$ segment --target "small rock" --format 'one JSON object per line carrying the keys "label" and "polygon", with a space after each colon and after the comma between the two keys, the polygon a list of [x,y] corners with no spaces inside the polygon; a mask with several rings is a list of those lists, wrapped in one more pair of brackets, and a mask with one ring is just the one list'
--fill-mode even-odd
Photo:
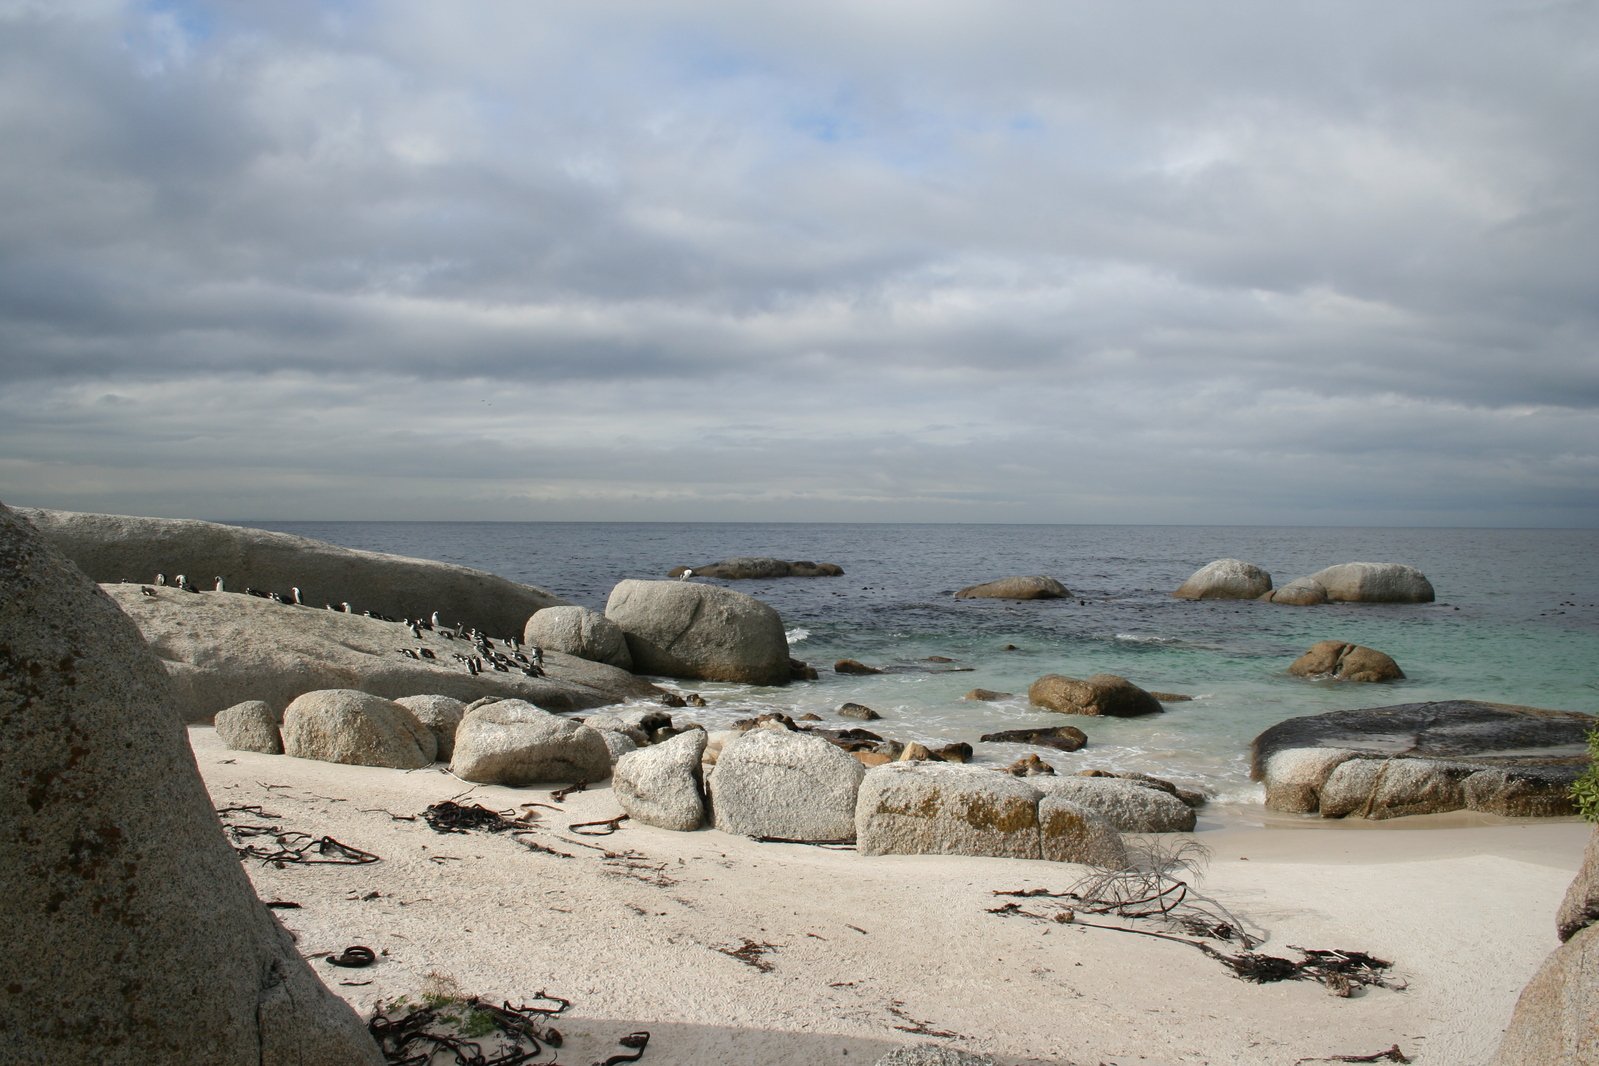
{"label": "small rock", "polygon": [[1097,716],[1132,716],[1163,712],[1160,703],[1149,693],[1119,675],[1097,674],[1083,680],[1052,674],[1038,679],[1029,690],[1029,700],[1033,705],[1064,713]]}
{"label": "small rock", "polygon": [[1078,751],[1087,744],[1087,736],[1083,731],[1073,726],[1063,726],[1051,728],[1031,728],[1001,731],[982,735],[979,742],[1032,744],[1067,752]]}
{"label": "small rock", "polygon": [[955,742],[933,750],[933,758],[940,761],[965,764],[971,760],[973,753],[971,745],[964,742]]}
{"label": "small rock", "polygon": [[1004,769],[1015,776],[1055,775],[1056,771],[1053,766],[1043,760],[1035,753],[1031,753],[1018,759]]}
{"label": "small rock", "polygon": [[881,715],[873,709],[857,703],[847,702],[839,707],[837,712],[840,717],[863,721],[872,721],[881,719]]}
{"label": "small rock", "polygon": [[1290,665],[1288,672],[1294,676],[1356,682],[1380,682],[1402,679],[1406,676],[1396,662],[1387,654],[1364,646],[1332,640],[1324,640],[1314,645]]}
{"label": "small rock", "polygon": [[835,673],[850,675],[870,675],[882,673],[880,669],[868,666],[853,659],[843,659],[837,661],[834,666]]}
{"label": "small rock", "polygon": [[242,702],[218,712],[213,723],[218,735],[229,749],[269,754],[282,754],[284,750],[280,730],[281,716],[262,700]]}
{"label": "small rock", "polygon": [[1022,600],[1064,598],[1072,595],[1068,589],[1053,577],[1033,576],[1004,578],[964,588],[955,593],[956,599],[987,598]]}
{"label": "small rock", "polygon": [[991,702],[1003,699],[1011,698],[1013,694],[1008,692],[1000,692],[983,688],[977,688],[970,691],[963,696],[963,700]]}
{"label": "small rock", "polygon": [[898,761],[905,762],[923,762],[932,760],[932,754],[926,746],[918,742],[913,741],[906,744],[898,756]]}

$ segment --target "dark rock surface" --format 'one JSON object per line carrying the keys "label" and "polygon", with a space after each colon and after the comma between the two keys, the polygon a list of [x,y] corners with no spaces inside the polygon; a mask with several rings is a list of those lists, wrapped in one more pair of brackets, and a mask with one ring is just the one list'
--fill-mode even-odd
{"label": "dark rock surface", "polygon": [[963,588],[955,593],[956,599],[987,598],[1017,600],[1048,599],[1065,598],[1073,594],[1055,578],[1043,575],[1007,577]]}
{"label": "dark rock surface", "polygon": [[1000,731],[980,736],[979,741],[989,743],[1013,743],[1028,744],[1068,752],[1078,751],[1087,744],[1087,735],[1081,730],[1072,726],[1027,728]]}
{"label": "dark rock surface", "polygon": [[736,580],[800,577],[843,576],[844,571],[837,564],[817,563],[807,560],[791,561],[768,557],[737,557],[695,567],[676,567],[667,575],[676,579],[684,576]]}
{"label": "dark rock surface", "polygon": [[1573,812],[1566,790],[1587,764],[1585,735],[1599,724],[1594,715],[1461,700],[1339,711],[1287,720],[1258,735],[1251,746],[1252,776],[1266,784],[1266,806],[1278,810],[1385,817],[1465,808],[1509,816],[1565,816]]}

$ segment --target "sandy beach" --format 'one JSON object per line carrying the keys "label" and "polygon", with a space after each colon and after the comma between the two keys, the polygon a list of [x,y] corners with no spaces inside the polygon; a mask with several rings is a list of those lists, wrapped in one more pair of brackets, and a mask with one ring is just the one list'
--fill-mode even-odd
{"label": "sandy beach", "polygon": [[[409,773],[226,750],[210,726],[188,731],[199,768],[217,807],[260,805],[282,829],[328,836],[382,857],[368,866],[245,864],[262,900],[299,903],[277,912],[328,985],[363,1014],[440,979],[492,1001],[524,1002],[543,990],[573,1004],[555,1023],[565,1036],[560,1062],[603,1062],[627,1033],[648,1029],[650,1066],[816,1062],[869,1063],[896,1045],[929,1041],[991,1055],[1002,1063],[1285,1063],[1398,1048],[1417,1062],[1467,1066],[1490,1059],[1521,988],[1556,942],[1552,915],[1579,862],[1590,828],[1578,821],[1501,824],[1411,821],[1380,827],[1263,819],[1264,824],[1200,832],[1213,857],[1197,886],[1267,937],[1259,951],[1296,958],[1296,947],[1363,951],[1390,961],[1404,989],[1370,988],[1340,999],[1312,981],[1249,984],[1187,944],[993,911],[1009,900],[995,891],[1070,888],[1084,868],[1022,860],[921,856],[863,858],[852,851],[756,842],[708,829],[684,835],[625,822],[609,837],[575,835],[567,826],[620,814],[608,787],[595,787],[552,805],[549,790],[470,786],[436,767]],[[436,833],[417,817],[428,805],[450,798],[510,812],[532,802],[541,827],[524,836],[569,857],[531,850],[509,835]],[[341,970],[319,956],[360,943],[379,953],[375,966]],[[1023,899],[1023,911],[1048,916],[1060,903]]]}

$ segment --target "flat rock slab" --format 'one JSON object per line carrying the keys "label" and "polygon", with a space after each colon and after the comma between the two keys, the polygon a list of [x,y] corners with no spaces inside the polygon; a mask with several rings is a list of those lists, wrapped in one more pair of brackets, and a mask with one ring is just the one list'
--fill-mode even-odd
{"label": "flat rock slab", "polygon": [[1252,745],[1252,776],[1266,785],[1266,805],[1273,810],[1382,818],[1465,808],[1504,816],[1567,816],[1573,812],[1566,790],[1588,763],[1585,737],[1599,722],[1589,714],[1470,701],[1442,701],[1332,712],[1287,720],[1258,735]]}
{"label": "flat rock slab", "polygon": [[[554,652],[544,655],[545,678],[488,669],[474,676],[452,655],[472,653],[472,645],[464,639],[445,640],[440,633],[423,630],[419,641],[405,626],[355,614],[287,605],[240,593],[187,593],[167,586],[147,596],[136,583],[101,586],[136,625],[171,677],[178,715],[187,722],[209,722],[216,713],[244,700],[261,700],[280,711],[302,693],[322,689],[356,689],[390,699],[420,694],[445,695],[467,702],[488,696],[525,699],[552,711],[586,710],[632,698],[652,698],[661,694],[652,684],[618,669]],[[406,648],[431,650],[434,659],[411,659],[402,652]]]}
{"label": "flat rock slab", "polygon": [[985,598],[1020,600],[1068,598],[1072,594],[1064,585],[1054,578],[1046,575],[1029,576],[1013,576],[963,588],[955,593],[956,599]]}
{"label": "flat rock slab", "polygon": [[693,577],[715,578],[729,580],[770,579],[792,577],[842,576],[844,572],[837,564],[799,560],[793,561],[767,557],[737,557],[693,567],[676,567],[667,575],[674,578]]}
{"label": "flat rock slab", "polygon": [[514,582],[487,572],[459,565],[351,549],[288,534],[193,520],[151,518],[24,508],[19,510],[65,555],[96,581],[153,583],[157,572],[174,579],[180,572],[200,588],[211,589],[219,575],[229,590],[242,591],[249,586],[289,596],[292,587],[300,588],[303,602],[317,607],[349,601],[356,612],[428,619],[435,610],[447,626],[460,622],[496,637],[519,636],[529,616],[541,608],[567,603],[546,590]]}

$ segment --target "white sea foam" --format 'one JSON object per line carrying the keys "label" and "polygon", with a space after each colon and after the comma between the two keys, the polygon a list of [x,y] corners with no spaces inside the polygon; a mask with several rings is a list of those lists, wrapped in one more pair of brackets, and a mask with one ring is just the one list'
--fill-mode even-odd
{"label": "white sea foam", "polygon": [[787,643],[791,646],[801,643],[807,640],[811,634],[810,630],[803,627],[795,627],[785,632]]}
{"label": "white sea foam", "polygon": [[1115,640],[1128,643],[1162,645],[1175,645],[1183,642],[1177,638],[1133,633],[1115,633]]}

